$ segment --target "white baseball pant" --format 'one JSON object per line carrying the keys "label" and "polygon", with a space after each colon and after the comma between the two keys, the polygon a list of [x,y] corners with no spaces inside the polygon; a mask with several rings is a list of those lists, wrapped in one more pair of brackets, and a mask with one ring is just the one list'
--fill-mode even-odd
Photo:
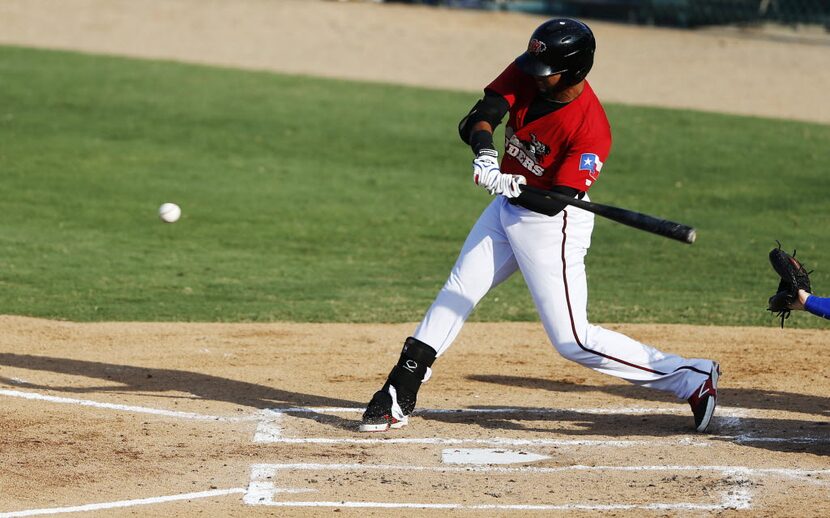
{"label": "white baseball pant", "polygon": [[685,400],[706,380],[714,363],[705,359],[688,359],[663,352],[616,332],[589,323],[587,317],[587,284],[584,259],[590,244],[595,215],[587,211],[569,206],[552,218],[509,203],[505,196],[497,196],[484,211],[470,232],[448,279],[413,335],[436,350],[439,357],[449,348],[474,307],[489,291],[519,269],[523,275],[549,339],[563,357],[600,372],[621,378],[638,385],[673,393]]}

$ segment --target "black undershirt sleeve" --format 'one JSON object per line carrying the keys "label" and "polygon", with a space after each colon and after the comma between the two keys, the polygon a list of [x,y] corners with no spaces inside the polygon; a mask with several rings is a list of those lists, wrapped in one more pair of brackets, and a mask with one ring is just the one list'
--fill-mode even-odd
{"label": "black undershirt sleeve", "polygon": [[470,138],[469,144],[475,155],[478,156],[483,149],[495,150],[495,147],[493,137],[493,133],[485,130],[479,130],[473,132]]}

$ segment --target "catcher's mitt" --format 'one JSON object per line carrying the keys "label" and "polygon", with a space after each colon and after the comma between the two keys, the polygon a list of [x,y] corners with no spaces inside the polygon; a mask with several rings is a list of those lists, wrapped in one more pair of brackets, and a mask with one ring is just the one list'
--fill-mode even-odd
{"label": "catcher's mitt", "polygon": [[798,291],[802,289],[811,293],[811,288],[809,274],[801,263],[795,259],[796,250],[790,255],[782,249],[779,241],[778,247],[771,250],[769,254],[769,260],[773,268],[780,277],[780,280],[777,291],[768,301],[768,310],[777,314],[781,320],[781,327],[783,328],[785,319],[789,317],[791,311],[790,306],[798,300]]}

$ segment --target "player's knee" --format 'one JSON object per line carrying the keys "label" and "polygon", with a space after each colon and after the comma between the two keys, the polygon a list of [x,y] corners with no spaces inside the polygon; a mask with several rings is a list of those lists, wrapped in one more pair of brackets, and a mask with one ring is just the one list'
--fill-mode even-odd
{"label": "player's knee", "polygon": [[478,303],[487,293],[489,286],[481,287],[469,282],[465,283],[457,278],[451,277],[447,282],[437,297],[437,301],[443,306],[451,309],[456,313],[462,315],[468,315],[475,307]]}
{"label": "player's knee", "polygon": [[559,354],[566,359],[581,364],[588,364],[595,360],[595,355],[583,346],[580,342],[572,333],[568,332],[552,338],[553,344]]}
{"label": "player's knee", "polygon": [[566,359],[575,362],[580,362],[584,357],[585,352],[573,338],[569,340],[562,340],[554,342],[554,346],[559,354]]}
{"label": "player's knee", "polygon": [[469,272],[462,272],[452,271],[444,286],[444,290],[452,293],[459,298],[474,304],[480,300],[490,290],[490,285],[481,280],[494,277],[491,271],[480,270]]}

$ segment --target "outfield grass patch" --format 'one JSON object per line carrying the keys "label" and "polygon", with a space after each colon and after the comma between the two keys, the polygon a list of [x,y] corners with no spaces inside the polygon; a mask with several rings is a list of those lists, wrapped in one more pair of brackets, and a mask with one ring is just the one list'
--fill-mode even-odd
{"label": "outfield grass patch", "polygon": [[[477,98],[475,93],[450,92],[0,46],[0,208],[4,217],[0,223],[0,313],[80,320],[281,321],[394,322],[419,320],[443,283],[467,233],[490,197],[470,180],[470,151],[458,140],[456,124]],[[830,161],[830,126],[662,109],[607,105],[616,140],[599,182],[590,192],[594,200],[672,219],[698,227],[698,242],[690,247],[599,219],[588,261],[591,319],[598,322],[670,322],[737,325],[775,325],[764,307],[777,282],[765,256],[778,238],[813,267],[816,291],[830,294],[830,247],[822,221],[830,206],[823,170]],[[532,320],[538,318],[519,274],[488,296],[472,316],[477,320]],[[172,226],[159,222],[155,210],[166,200],[180,204],[183,218]],[[826,325],[818,319],[802,315],[789,321],[795,327]]]}

